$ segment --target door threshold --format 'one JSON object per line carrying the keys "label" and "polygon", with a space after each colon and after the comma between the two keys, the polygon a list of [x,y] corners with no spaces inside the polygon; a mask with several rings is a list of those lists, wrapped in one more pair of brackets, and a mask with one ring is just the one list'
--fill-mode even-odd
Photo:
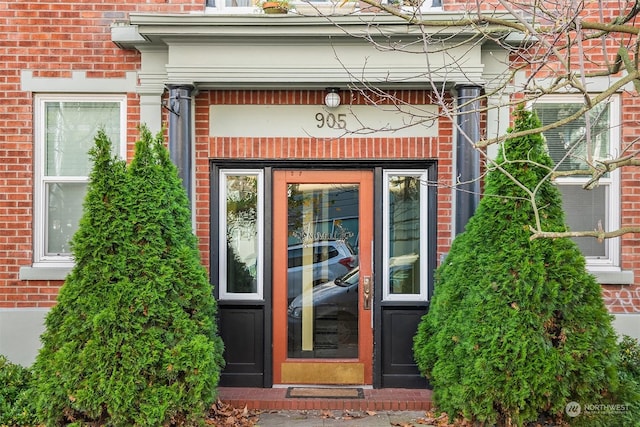
{"label": "door threshold", "polygon": [[273,384],[271,388],[283,388],[285,389],[294,387],[295,388],[354,388],[369,389],[373,389],[373,385],[352,384],[348,385],[342,384]]}

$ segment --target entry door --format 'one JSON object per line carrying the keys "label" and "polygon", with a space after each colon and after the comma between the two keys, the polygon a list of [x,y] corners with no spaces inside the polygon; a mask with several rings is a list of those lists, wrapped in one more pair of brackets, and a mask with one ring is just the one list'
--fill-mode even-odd
{"label": "entry door", "polygon": [[372,171],[274,171],[273,240],[273,336],[274,384],[372,384],[372,317],[373,287],[371,263],[372,248],[373,176]]}

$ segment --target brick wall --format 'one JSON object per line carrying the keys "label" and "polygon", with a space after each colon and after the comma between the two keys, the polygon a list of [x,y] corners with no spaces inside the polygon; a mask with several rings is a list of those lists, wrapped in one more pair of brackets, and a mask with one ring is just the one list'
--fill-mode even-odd
{"label": "brick wall", "polygon": [[[32,70],[34,77],[70,77],[73,72],[85,72],[88,78],[123,78],[126,72],[139,70],[141,57],[137,52],[118,49],[110,40],[110,26],[114,21],[126,20],[130,12],[167,13],[190,13],[204,10],[204,0],[57,0],[16,0],[0,2],[0,88],[4,99],[0,106],[0,263],[0,308],[43,307],[53,306],[61,281],[19,281],[18,276],[20,266],[30,266],[32,261],[33,169],[33,98],[31,93],[21,91],[21,70]],[[208,156],[227,157],[271,158],[282,156],[297,158],[313,157],[334,158],[352,155],[366,158],[385,157],[431,157],[439,159],[438,172],[441,185],[452,182],[452,164],[451,160],[453,127],[447,122],[441,122],[439,138],[386,140],[366,139],[348,139],[326,143],[321,153],[307,140],[257,141],[238,140],[222,142],[208,137],[208,106],[212,103],[308,103],[319,104],[324,93],[317,91],[211,91],[200,94],[196,101],[196,185],[195,212],[197,232],[205,265],[209,265],[209,181]],[[640,225],[640,170],[635,168],[622,171],[622,226]],[[603,291],[610,310],[614,312],[640,312],[640,278],[636,278],[636,284],[629,286],[604,286]],[[640,148],[637,136],[640,132],[640,103],[636,94],[624,93],[623,98],[623,146],[632,152]],[[445,185],[439,188],[438,201],[439,232],[437,245],[439,254],[446,253],[451,241],[450,219],[452,210],[451,191]],[[622,268],[640,274],[640,242],[634,234],[622,237]],[[138,96],[133,93],[128,95],[128,152],[132,152],[140,116]],[[429,96],[426,92],[408,91],[400,95],[412,102],[422,102]],[[445,9],[467,8],[467,3],[444,1]],[[485,9],[493,8],[492,2],[482,3]],[[354,103],[364,102],[356,97]]]}
{"label": "brick wall", "polygon": [[[123,78],[126,72],[139,69],[140,56],[138,52],[121,50],[111,42],[110,26],[114,21],[127,20],[129,12],[160,12],[185,13],[204,10],[204,2],[191,0],[141,0],[135,1],[75,0],[71,1],[29,0],[0,1],[0,70],[0,89],[4,100],[0,105],[0,226],[0,307],[47,307],[53,305],[61,282],[53,281],[18,281],[19,267],[31,265],[33,258],[32,222],[33,208],[33,98],[31,93],[21,91],[21,70],[32,70],[34,77],[70,78],[73,72],[86,72],[87,78]],[[139,121],[139,104],[137,94],[128,94],[128,124],[129,152],[133,149]]]}

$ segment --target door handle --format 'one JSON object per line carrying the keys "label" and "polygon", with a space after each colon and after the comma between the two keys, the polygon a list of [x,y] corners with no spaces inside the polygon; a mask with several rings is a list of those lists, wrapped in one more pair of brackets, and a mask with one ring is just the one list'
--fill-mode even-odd
{"label": "door handle", "polygon": [[373,285],[371,276],[363,276],[363,307],[366,311],[371,309],[371,301],[372,291]]}

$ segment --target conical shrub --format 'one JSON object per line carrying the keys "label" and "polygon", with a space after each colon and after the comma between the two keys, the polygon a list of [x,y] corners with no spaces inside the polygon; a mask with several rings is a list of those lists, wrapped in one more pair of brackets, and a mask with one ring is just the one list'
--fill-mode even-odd
{"label": "conical shrub", "polygon": [[[523,425],[547,418],[596,425],[598,419],[586,415],[570,418],[565,413],[566,404],[573,401],[585,404],[597,404],[614,401],[618,383],[616,368],[616,336],[601,295],[601,288],[585,268],[585,260],[577,246],[569,239],[530,239],[529,226],[539,221],[545,230],[566,231],[559,190],[547,179],[552,163],[540,133],[506,140],[501,148],[496,162],[500,167],[489,172],[484,196],[464,232],[456,237],[446,258],[436,272],[435,292],[428,313],[423,317],[414,341],[414,355],[420,370],[426,375],[434,389],[436,406],[454,418],[461,417],[487,425]],[[541,125],[535,114],[519,107],[515,113],[515,131],[537,128]],[[535,192],[535,210],[527,190]]]}
{"label": "conical shrub", "polygon": [[216,305],[206,271],[200,262],[197,240],[192,231],[189,202],[159,133],[155,138],[143,126],[130,167],[111,155],[111,143],[102,131],[98,135],[91,153],[94,163],[79,229],[72,241],[75,266],[61,289],[57,304],[47,316],[42,348],[33,367],[40,416],[49,425],[64,425],[71,422],[119,426],[198,425],[215,396],[221,367],[223,347],[216,327]]}

